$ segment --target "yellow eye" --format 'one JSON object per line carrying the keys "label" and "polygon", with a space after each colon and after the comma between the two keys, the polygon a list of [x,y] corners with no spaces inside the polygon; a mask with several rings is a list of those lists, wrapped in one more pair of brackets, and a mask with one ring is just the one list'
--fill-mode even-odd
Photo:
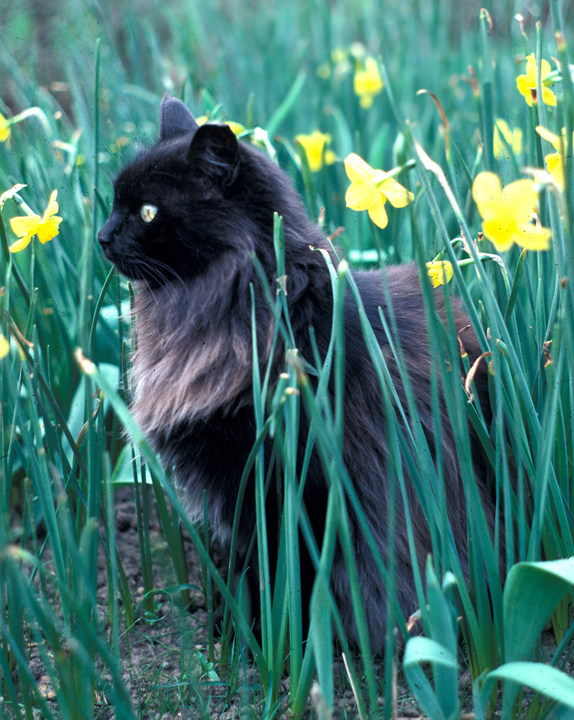
{"label": "yellow eye", "polygon": [[151,222],[156,216],[158,211],[157,207],[151,204],[145,204],[141,206],[140,212],[142,219],[146,222]]}

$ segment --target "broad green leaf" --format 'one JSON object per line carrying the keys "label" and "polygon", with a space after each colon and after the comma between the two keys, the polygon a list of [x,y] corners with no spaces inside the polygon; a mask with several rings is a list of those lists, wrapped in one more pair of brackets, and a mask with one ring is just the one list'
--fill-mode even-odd
{"label": "broad green leaf", "polygon": [[437,666],[452,670],[455,674],[459,668],[456,656],[446,648],[434,640],[424,637],[416,637],[410,639],[407,644],[403,660],[403,668],[408,684],[418,703],[426,715],[434,720],[448,720],[458,716],[458,705],[454,715],[447,718],[443,710],[443,705],[421,667],[421,663],[430,662]]}
{"label": "broad green leaf", "polygon": [[544,626],[561,598],[574,583],[574,558],[534,563],[528,562],[518,563],[509,572],[503,596],[505,655],[506,662],[525,660],[529,658]]}
{"label": "broad green leaf", "polygon": [[506,680],[521,685],[525,685],[567,707],[574,708],[574,679],[554,667],[540,663],[520,662],[511,662],[504,665],[488,674],[481,690],[481,697],[486,698],[492,689],[493,683],[497,680]]}

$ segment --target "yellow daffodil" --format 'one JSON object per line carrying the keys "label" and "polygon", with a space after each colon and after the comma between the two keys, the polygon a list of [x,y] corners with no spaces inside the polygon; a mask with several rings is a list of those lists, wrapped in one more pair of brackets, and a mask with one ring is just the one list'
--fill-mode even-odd
{"label": "yellow daffodil", "polygon": [[503,189],[499,177],[492,172],[481,172],[476,176],[472,189],[473,197],[483,221],[483,233],[495,246],[500,253],[506,251],[515,243],[522,247],[532,250],[544,250],[548,248],[551,235],[550,230],[532,223],[532,218],[535,211],[537,200],[534,180],[522,179],[512,182]]}
{"label": "yellow daffodil", "polygon": [[350,154],[345,160],[345,170],[351,182],[345,197],[347,207],[357,211],[367,210],[372,221],[380,228],[385,228],[388,223],[388,217],[384,206],[387,199],[396,208],[404,207],[414,200],[414,195],[386,173],[381,170],[376,170],[372,168],[356,154]]}
{"label": "yellow daffodil", "polygon": [[[549,173],[552,177],[559,188],[563,191],[565,187],[564,165],[563,152],[568,152],[569,145],[567,141],[566,132],[565,128],[562,128],[561,137],[553,133],[541,126],[537,126],[536,130],[540,136],[551,144],[557,152],[549,154],[545,156],[545,162]],[[573,135],[573,145],[574,143],[574,133]]]}
{"label": "yellow daffodil", "polygon": [[9,343],[7,339],[1,334],[0,335],[0,360],[4,359],[8,354],[9,352]]}
{"label": "yellow daffodil", "polygon": [[354,92],[360,99],[360,106],[366,109],[371,107],[375,96],[381,92],[384,86],[383,80],[380,74],[378,63],[373,57],[366,58],[364,68],[356,71],[354,77]]}
{"label": "yellow daffodil", "polygon": [[11,252],[18,252],[26,248],[35,234],[43,244],[54,238],[59,232],[59,225],[63,218],[56,216],[59,208],[57,201],[57,190],[54,190],[51,195],[45,212],[42,217],[35,214],[30,216],[16,217],[11,219],[10,223],[13,231],[20,239],[14,243],[9,248]]}
{"label": "yellow daffodil", "polygon": [[333,164],[336,160],[336,155],[331,149],[327,148],[331,140],[331,136],[316,130],[310,135],[305,135],[301,134],[296,136],[295,139],[301,146],[305,152],[311,172],[315,173],[321,170],[323,166],[323,161],[328,165]]}
{"label": "yellow daffodil", "polygon": [[[225,121],[225,123],[232,131],[235,135],[239,135],[244,132],[246,128],[242,124],[232,121]],[[199,126],[203,125],[212,121],[209,114],[207,114],[197,118],[196,121]],[[217,122],[214,119],[213,122]]]}
{"label": "yellow daffodil", "polygon": [[4,116],[0,113],[0,142],[6,142],[10,137],[11,132],[10,125]]}
{"label": "yellow daffodil", "polygon": [[[536,63],[535,54],[533,53],[526,58],[526,74],[517,76],[517,87],[519,91],[525,99],[526,103],[530,106],[537,101],[536,72]],[[547,60],[541,59],[541,78],[543,98],[544,105],[556,106],[557,102],[556,97],[552,91],[545,85],[545,79],[551,72],[551,66]]]}
{"label": "yellow daffodil", "polygon": [[245,126],[239,123],[232,121],[226,121],[226,125],[230,128],[235,135],[239,135],[245,131]]}
{"label": "yellow daffodil", "polygon": [[428,274],[431,279],[432,286],[437,287],[440,285],[447,284],[453,278],[453,273],[452,264],[447,261],[433,261],[425,263],[428,270]]}
{"label": "yellow daffodil", "polygon": [[[515,128],[511,130],[508,124],[505,120],[498,118],[495,122],[493,141],[493,149],[495,158],[499,160],[503,158],[510,158],[507,145],[515,156],[519,155],[522,151],[523,143],[523,132],[521,128]],[[505,146],[503,139],[507,142]]]}

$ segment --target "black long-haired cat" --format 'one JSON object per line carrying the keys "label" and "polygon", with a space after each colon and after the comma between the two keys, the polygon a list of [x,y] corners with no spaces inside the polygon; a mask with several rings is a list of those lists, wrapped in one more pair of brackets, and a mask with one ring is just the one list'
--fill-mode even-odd
{"label": "black long-haired cat", "polygon": [[[303,358],[314,360],[309,330],[312,325],[320,354],[326,354],[332,325],[332,293],[330,275],[323,256],[309,247],[329,249],[321,230],[310,222],[287,176],[257,149],[239,142],[227,125],[207,124],[199,127],[184,104],[166,96],[160,107],[160,136],[157,145],[139,154],[115,179],[113,211],[98,235],[105,256],[126,276],[137,283],[135,314],[135,351],[131,376],[132,408],[136,420],[184,489],[192,512],[199,512],[206,489],[212,529],[224,543],[229,540],[240,479],[256,434],[252,394],[252,284],[255,300],[258,350],[262,369],[268,365],[274,323],[262,283],[250,255],[256,255],[272,288],[277,279],[273,237],[274,212],[281,214],[284,223],[287,300],[296,344]],[[387,555],[387,459],[382,396],[361,332],[356,305],[349,293],[345,307],[345,404],[344,461],[383,558]],[[424,305],[414,266],[387,268],[386,277],[399,335],[417,402],[419,415],[433,453],[430,366]],[[387,594],[356,517],[349,513],[357,566],[373,651],[383,650]],[[442,459],[451,526],[463,568],[467,569],[466,513],[463,488],[452,433],[443,404]],[[407,616],[418,607],[405,528],[403,502],[398,501],[395,539],[398,601]],[[324,530],[327,490],[319,455],[312,455],[303,497],[319,544]],[[385,304],[380,271],[355,274],[365,308],[381,346],[389,346],[377,310]],[[332,574],[332,587],[350,642],[357,643],[348,578],[341,553],[336,553]],[[432,548],[429,530],[413,486],[405,473],[418,557],[421,563]],[[239,540],[244,553],[255,529],[255,499],[252,484],[243,503]],[[267,507],[270,546],[275,553],[278,522],[276,486],[269,486]],[[313,566],[304,551],[302,555],[303,606],[308,607],[313,581]],[[398,370],[387,352],[386,356],[400,400],[408,407]],[[462,334],[471,362],[481,353],[472,331]],[[281,348],[274,357],[273,383],[285,367]],[[465,315],[456,304],[454,310],[457,330],[469,323]],[[309,421],[301,417],[300,463]],[[480,392],[486,393],[486,375],[480,373],[474,378]],[[487,518],[493,516],[492,502],[484,489]],[[437,307],[441,310],[441,294],[436,294]]]}

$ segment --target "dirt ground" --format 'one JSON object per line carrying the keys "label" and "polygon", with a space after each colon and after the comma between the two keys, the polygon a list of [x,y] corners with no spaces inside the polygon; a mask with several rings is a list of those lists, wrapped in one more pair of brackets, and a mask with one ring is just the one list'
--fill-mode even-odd
{"label": "dirt ground", "polygon": [[[238,680],[243,687],[231,688],[227,682],[222,668],[216,663],[211,675],[205,664],[208,658],[206,601],[201,586],[198,555],[190,539],[184,536],[189,580],[194,587],[191,591],[192,604],[188,612],[181,611],[158,593],[157,622],[149,626],[142,617],[126,638],[124,676],[140,718],[167,719],[208,717],[217,720],[229,720],[260,717],[263,702],[258,692],[256,671],[248,665],[239,674]],[[128,580],[134,591],[133,600],[136,605],[143,597],[142,574],[133,489],[125,488],[116,493],[116,533],[118,551]],[[156,519],[153,515],[151,530],[154,585],[158,589],[176,585],[176,579],[172,574],[168,548]],[[336,674],[339,678],[334,718],[358,718],[357,708],[350,685],[344,681],[345,675],[343,663],[339,660]],[[406,686],[397,685],[397,708],[399,718],[419,718],[420,714]],[[107,598],[107,577],[105,559],[101,554],[99,566],[99,596],[104,606]],[[289,679],[284,677],[281,688],[284,695],[282,705],[287,710]],[[308,717],[317,717],[309,702]],[[288,711],[279,715],[284,720],[289,717]],[[199,695],[191,688],[195,685],[200,687]],[[220,648],[216,643],[215,650],[217,660]],[[224,565],[224,558],[220,556],[220,566]],[[102,706],[102,719],[107,717]],[[163,686],[163,691],[151,690]],[[470,678],[468,674],[468,688],[470,693]]]}
{"label": "dirt ground", "polygon": [[[142,606],[133,627],[123,634],[121,642],[121,672],[137,715],[142,720],[165,720],[207,718],[218,720],[238,720],[261,717],[263,699],[258,691],[257,673],[246,660],[233,678],[225,678],[225,669],[218,664],[220,645],[215,645],[215,665],[209,665],[206,603],[199,574],[198,554],[188,537],[184,539],[189,574],[191,603],[187,611],[178,608],[162,590],[177,585],[166,543],[154,513],[152,515],[150,533],[152,548],[154,595],[154,616],[152,622],[146,622]],[[115,516],[118,553],[129,585],[134,609],[139,607],[144,593],[133,488],[122,488],[116,492]],[[356,704],[341,661],[335,660],[336,698],[333,718],[359,718]],[[399,673],[395,691],[395,718],[421,718],[421,713]],[[29,668],[48,700],[54,697],[39,652],[32,649]],[[107,569],[104,553],[100,552],[98,564],[98,600],[102,618],[107,617],[108,608]],[[472,718],[472,691],[470,674],[467,670],[459,676],[459,695],[465,717]],[[101,693],[95,717],[99,720],[111,720],[115,715],[106,697]],[[290,717],[287,707],[290,679],[284,678],[281,685],[283,710],[277,717],[286,720]],[[556,646],[552,634],[548,632],[543,635],[542,649],[544,657],[549,657]],[[306,716],[310,718],[318,717],[309,700]],[[223,557],[219,556],[220,566],[224,565]]]}

